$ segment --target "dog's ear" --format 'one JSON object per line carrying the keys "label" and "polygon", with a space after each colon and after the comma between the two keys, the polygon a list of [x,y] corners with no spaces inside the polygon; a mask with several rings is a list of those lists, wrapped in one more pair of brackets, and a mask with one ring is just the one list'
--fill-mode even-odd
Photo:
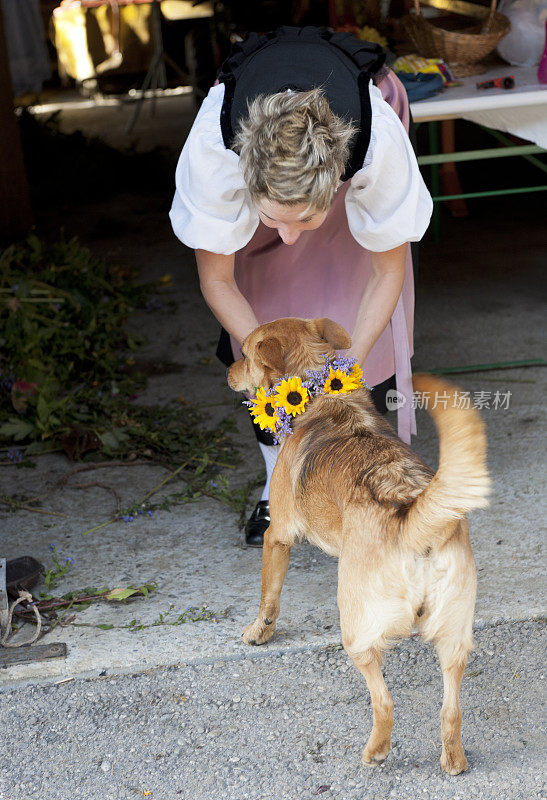
{"label": "dog's ear", "polygon": [[317,318],[312,321],[319,336],[330,344],[335,349],[345,350],[351,346],[351,337],[343,327],[329,318]]}
{"label": "dog's ear", "polygon": [[257,347],[261,359],[265,366],[282,375],[285,371],[285,365],[283,355],[283,350],[281,342],[276,337],[268,337],[260,342]]}

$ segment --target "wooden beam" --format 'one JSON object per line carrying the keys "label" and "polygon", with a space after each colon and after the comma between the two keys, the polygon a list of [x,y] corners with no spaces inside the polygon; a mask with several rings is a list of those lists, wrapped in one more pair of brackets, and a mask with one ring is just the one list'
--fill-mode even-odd
{"label": "wooden beam", "polygon": [[25,646],[15,649],[0,649],[0,667],[6,667],[56,658],[65,658],[67,654],[67,647],[66,643],[55,642],[49,644]]}

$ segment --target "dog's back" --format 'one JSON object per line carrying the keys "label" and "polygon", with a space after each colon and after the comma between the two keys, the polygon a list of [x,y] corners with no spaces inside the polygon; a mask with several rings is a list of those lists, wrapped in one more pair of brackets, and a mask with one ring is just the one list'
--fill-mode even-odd
{"label": "dog's back", "polygon": [[354,506],[364,509],[368,507],[383,518],[385,527],[420,554],[429,547],[441,545],[454,528],[453,522],[472,509],[485,506],[490,485],[486,467],[486,443],[483,424],[476,410],[456,407],[457,388],[445,381],[431,376],[415,376],[415,389],[427,397],[443,397],[442,403],[429,407],[440,434],[440,464],[436,474],[397,436],[391,427],[375,410],[367,390],[363,389],[347,395],[317,397],[305,415],[295,421],[295,435],[284,446],[284,461],[289,465],[294,502],[310,530],[323,529],[328,518],[333,537],[341,535],[341,528],[332,531],[332,520],[338,518],[340,527],[345,510]]}

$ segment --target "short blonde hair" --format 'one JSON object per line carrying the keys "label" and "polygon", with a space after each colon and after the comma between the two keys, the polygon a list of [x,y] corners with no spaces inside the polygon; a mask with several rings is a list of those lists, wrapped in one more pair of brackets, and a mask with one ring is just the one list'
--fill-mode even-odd
{"label": "short blonde hair", "polygon": [[233,143],[234,150],[240,154],[240,165],[251,196],[255,199],[263,197],[284,205],[303,204],[318,211],[327,211],[332,204],[340,177],[344,172],[349,155],[350,141],[357,131],[356,126],[333,113],[321,89],[316,88],[305,92],[282,92],[270,95],[260,95],[249,104],[247,117],[241,122]]}

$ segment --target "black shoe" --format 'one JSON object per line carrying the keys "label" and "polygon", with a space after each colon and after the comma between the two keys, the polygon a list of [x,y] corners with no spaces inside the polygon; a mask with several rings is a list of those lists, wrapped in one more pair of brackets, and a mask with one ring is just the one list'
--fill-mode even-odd
{"label": "black shoe", "polygon": [[262,547],[264,534],[270,523],[270,516],[269,501],[266,500],[258,502],[245,527],[245,541],[248,546],[257,547]]}

